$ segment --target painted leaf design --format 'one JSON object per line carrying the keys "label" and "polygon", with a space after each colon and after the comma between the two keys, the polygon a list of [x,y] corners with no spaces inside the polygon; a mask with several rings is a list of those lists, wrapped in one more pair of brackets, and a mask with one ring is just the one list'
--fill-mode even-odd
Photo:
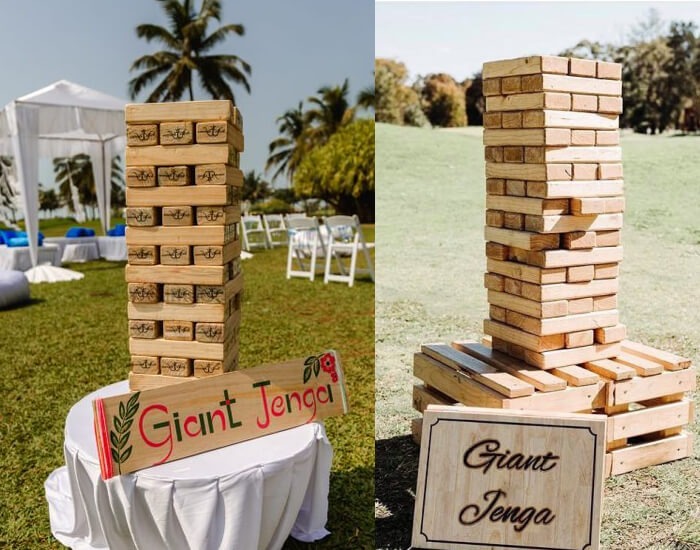
{"label": "painted leaf design", "polygon": [[318,377],[320,370],[320,361],[317,359],[316,359],[313,365],[313,370],[316,377]]}
{"label": "painted leaf design", "polygon": [[122,426],[122,422],[120,418],[119,417],[115,417],[114,420],[114,426],[118,433],[121,433],[123,430]]}
{"label": "painted leaf design", "polygon": [[126,412],[125,407],[123,402],[120,402],[119,405],[119,417],[124,417]]}
{"label": "painted leaf design", "polygon": [[304,365],[311,365],[315,362],[317,358],[314,356],[310,356],[305,360]]}
{"label": "painted leaf design", "polygon": [[[123,423],[123,427],[121,430],[122,434],[124,432],[128,432],[130,429],[133,423],[133,421],[134,420],[130,419]],[[116,426],[116,421],[115,423],[115,428]]]}
{"label": "painted leaf design", "polygon": [[122,449],[126,444],[128,441],[130,434],[129,432],[125,432],[119,439],[119,443],[117,446],[118,449]]}
{"label": "painted leaf design", "polygon": [[119,448],[118,442],[118,438],[117,434],[113,431],[110,431],[110,437],[111,445],[114,447]]}
{"label": "painted leaf design", "polygon": [[312,368],[311,365],[307,365],[304,370],[303,377],[303,382],[304,384],[308,382],[308,381],[311,377],[312,372]]}
{"label": "painted leaf design", "polygon": [[134,447],[130,446],[121,454],[119,462],[122,463],[126,461],[130,456],[133,448]]}
{"label": "painted leaf design", "polygon": [[111,453],[112,459],[115,463],[119,464],[120,463],[119,456],[116,450],[115,449],[111,449]]}

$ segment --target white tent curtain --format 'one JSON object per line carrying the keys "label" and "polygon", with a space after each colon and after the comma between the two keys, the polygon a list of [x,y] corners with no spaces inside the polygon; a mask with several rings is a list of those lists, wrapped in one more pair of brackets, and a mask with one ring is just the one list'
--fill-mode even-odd
{"label": "white tent curtain", "polygon": [[[14,157],[19,203],[23,211],[29,240],[32,265],[36,266],[38,231],[38,163],[40,155],[51,158],[72,156],[81,153],[88,154],[92,162],[98,206],[103,232],[110,228],[111,166],[113,157],[123,153],[125,145],[124,100],[63,80],[20,98],[8,104],[0,117],[0,153]],[[73,198],[78,218],[83,208],[79,203],[76,192]]]}

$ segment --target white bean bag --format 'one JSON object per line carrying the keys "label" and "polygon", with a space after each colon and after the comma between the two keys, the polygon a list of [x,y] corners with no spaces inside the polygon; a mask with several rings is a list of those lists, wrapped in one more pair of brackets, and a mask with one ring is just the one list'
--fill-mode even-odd
{"label": "white bean bag", "polygon": [[29,283],[23,272],[11,270],[0,270],[0,309],[11,307],[20,304],[29,300],[30,294]]}

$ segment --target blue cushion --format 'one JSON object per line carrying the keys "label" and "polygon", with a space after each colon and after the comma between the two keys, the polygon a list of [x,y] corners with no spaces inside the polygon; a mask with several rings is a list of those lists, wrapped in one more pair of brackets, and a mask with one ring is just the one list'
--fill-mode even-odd
{"label": "blue cushion", "polygon": [[7,243],[8,248],[9,247],[19,247],[28,246],[28,238],[26,237],[11,237]]}
{"label": "blue cushion", "polygon": [[83,228],[83,235],[81,236],[89,237],[93,237],[95,236],[95,232],[94,229],[88,228]]}
{"label": "blue cushion", "polygon": [[125,224],[116,224],[114,228],[108,230],[107,235],[110,236],[125,236]]}
{"label": "blue cushion", "polygon": [[17,232],[13,230],[0,230],[0,244],[7,244],[10,239],[17,236],[16,234]]}
{"label": "blue cushion", "polygon": [[83,236],[83,228],[75,226],[69,228],[65,235],[65,237],[70,238],[75,238]]}

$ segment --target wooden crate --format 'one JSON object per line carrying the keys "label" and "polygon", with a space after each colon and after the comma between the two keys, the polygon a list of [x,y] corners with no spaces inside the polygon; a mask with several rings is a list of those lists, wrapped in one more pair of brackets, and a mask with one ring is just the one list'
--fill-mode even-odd
{"label": "wooden crate", "polygon": [[[421,413],[430,404],[461,404],[480,407],[605,414],[608,418],[606,475],[615,475],[643,467],[690,456],[692,449],[691,436],[682,429],[694,420],[694,403],[685,396],[696,388],[696,371],[687,359],[643,345],[627,341],[621,342],[622,358],[562,367],[544,371],[480,343],[465,341],[451,344],[426,344],[414,357],[414,374],[422,383],[414,385],[412,406]],[[420,434],[419,422],[413,422],[412,431],[415,440]]]}

